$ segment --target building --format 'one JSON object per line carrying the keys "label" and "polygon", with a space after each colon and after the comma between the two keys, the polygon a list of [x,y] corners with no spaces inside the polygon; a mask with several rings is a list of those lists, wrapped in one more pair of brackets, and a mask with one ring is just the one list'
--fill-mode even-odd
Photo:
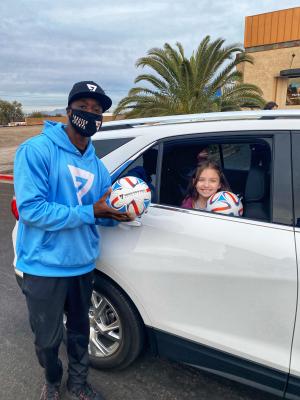
{"label": "building", "polygon": [[300,7],[287,9],[251,16],[245,17],[245,26],[244,43],[245,51],[253,57],[254,64],[246,63],[240,64],[239,69],[244,73],[244,82],[255,84],[261,88],[266,101],[274,101],[278,104],[279,108],[286,109],[300,109]]}

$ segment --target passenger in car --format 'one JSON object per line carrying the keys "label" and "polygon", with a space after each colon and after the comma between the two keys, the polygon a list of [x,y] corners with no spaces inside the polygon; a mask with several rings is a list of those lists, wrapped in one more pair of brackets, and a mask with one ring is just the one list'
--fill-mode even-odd
{"label": "passenger in car", "polygon": [[[191,178],[194,174],[198,166],[209,159],[209,151],[207,146],[204,147],[198,147],[195,152],[195,148],[192,153],[188,153],[188,158],[186,154],[187,153],[183,153],[184,157],[184,162],[187,163],[186,159],[190,160],[188,166],[181,168],[181,174],[185,176],[190,181]],[[192,165],[191,163],[190,159],[191,161],[192,159]]]}
{"label": "passenger in car", "polygon": [[176,165],[179,166],[178,170],[175,170],[176,176],[173,178],[180,193],[179,196],[179,202],[186,193],[187,189],[196,170],[199,165],[203,162],[208,160],[209,155],[208,146],[202,147],[193,148],[192,151],[186,152],[182,152],[181,156],[180,158],[180,153],[176,157]]}
{"label": "passenger in car", "polygon": [[196,157],[197,161],[197,165],[199,165],[204,162],[208,160],[209,156],[209,152],[208,147],[203,147],[205,148],[200,148],[198,152]]}
{"label": "passenger in car", "polygon": [[210,161],[203,161],[197,168],[191,180],[190,184],[188,188],[188,192],[181,205],[182,207],[187,208],[191,208],[201,210],[206,210],[207,202],[208,198],[213,195],[219,191],[230,191],[230,187],[222,170],[216,162]]}
{"label": "passenger in car", "polygon": [[155,191],[155,188],[152,182],[152,174],[153,176],[156,172],[156,168],[157,158],[158,151],[155,149],[148,149],[143,155],[143,166],[137,166],[128,171],[127,171],[126,175],[129,176],[133,176],[141,179],[145,182],[146,182],[150,189],[152,194],[153,195]]}

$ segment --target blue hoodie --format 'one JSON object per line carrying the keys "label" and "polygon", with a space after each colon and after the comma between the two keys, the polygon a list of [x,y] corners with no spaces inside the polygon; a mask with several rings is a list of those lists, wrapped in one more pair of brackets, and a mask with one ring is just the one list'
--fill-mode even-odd
{"label": "blue hoodie", "polygon": [[[25,273],[42,276],[63,277],[80,275],[89,272],[95,268],[95,260],[99,257],[99,234],[96,224],[102,221],[94,219],[93,204],[111,187],[111,178],[103,163],[98,159],[91,141],[83,155],[70,141],[65,131],[64,124],[46,121],[42,134],[28,140],[18,148],[15,159],[14,172],[14,179],[16,199],[20,217],[16,244],[17,260],[17,268]],[[111,224],[106,220],[102,220],[104,225]]]}

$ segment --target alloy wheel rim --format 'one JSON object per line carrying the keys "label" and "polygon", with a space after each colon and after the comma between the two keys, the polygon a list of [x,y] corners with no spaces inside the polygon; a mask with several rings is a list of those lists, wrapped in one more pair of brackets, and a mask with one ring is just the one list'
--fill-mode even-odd
{"label": "alloy wheel rim", "polygon": [[90,329],[89,354],[94,357],[102,358],[109,357],[118,351],[122,338],[122,328],[119,316],[116,310],[109,300],[103,295],[93,291],[91,301],[91,306],[89,311]]}

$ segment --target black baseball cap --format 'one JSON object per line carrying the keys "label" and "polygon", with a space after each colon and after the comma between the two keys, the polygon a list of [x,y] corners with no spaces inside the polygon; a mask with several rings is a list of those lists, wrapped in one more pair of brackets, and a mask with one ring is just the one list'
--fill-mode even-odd
{"label": "black baseball cap", "polygon": [[82,81],[74,84],[69,94],[68,101],[68,106],[74,101],[84,97],[93,98],[99,101],[103,109],[103,112],[110,108],[112,104],[111,98],[106,95],[104,91],[99,85],[92,81]]}

